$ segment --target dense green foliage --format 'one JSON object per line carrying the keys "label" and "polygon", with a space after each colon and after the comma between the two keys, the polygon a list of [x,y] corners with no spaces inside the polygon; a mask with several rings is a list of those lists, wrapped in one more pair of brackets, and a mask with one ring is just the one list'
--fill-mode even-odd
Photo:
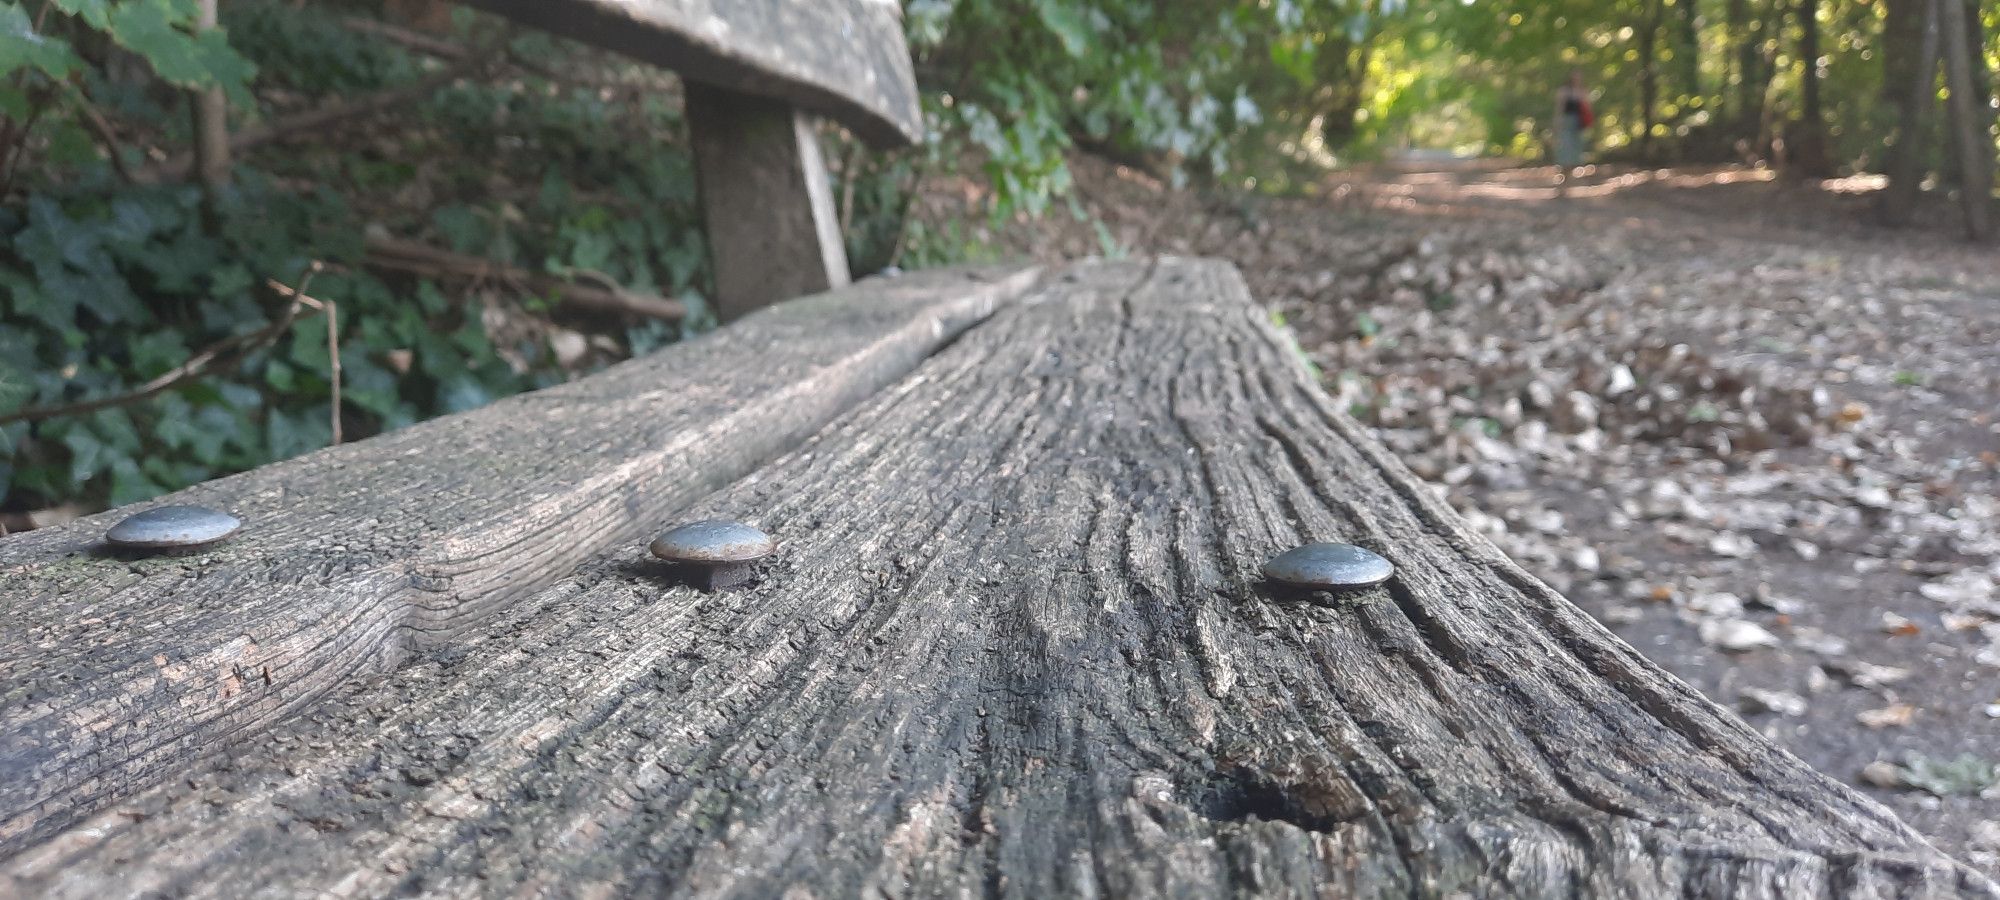
{"label": "dense green foliage", "polygon": [[[1002,208],[1040,209],[1065,184],[1060,152],[1075,144],[1174,172],[1282,177],[1280,159],[1316,165],[1373,157],[1408,145],[1540,157],[1551,126],[1553,93],[1573,69],[1583,74],[1599,108],[1596,144],[1618,157],[1662,161],[1796,161],[1810,145],[1823,145],[1823,169],[1879,170],[1884,140],[1895,128],[1895,105],[1916,85],[1887,85],[1892,58],[1916,52],[1892,40],[1893,18],[1923,15],[1921,0],[1317,0],[1156,4],[1138,0],[916,0],[909,5],[912,38],[926,85],[942,105],[940,119],[981,149]],[[1985,72],[2000,58],[2000,7],[1950,0],[1968,12]],[[1927,143],[1927,167],[1942,163],[1941,141]]]}
{"label": "dense green foliage", "polygon": [[967,141],[983,161],[998,213],[1040,213],[1069,186],[1063,154],[1076,145],[1148,166],[1178,179],[1190,173],[1219,176],[1270,161],[1261,151],[1352,104],[1357,39],[1376,18],[1364,0],[1158,3],[1136,0],[914,0],[906,8],[911,41],[933,116],[944,135]]}
{"label": "dense green foliage", "polygon": [[[1598,100],[1600,146],[1654,159],[1749,159],[1765,155],[1789,132],[1796,141],[1808,126],[1804,82],[1815,79],[1822,99],[1818,125],[1830,140],[1833,160],[1865,169],[1879,162],[1882,139],[1888,128],[1883,66],[1886,8],[1881,0],[1551,0],[1484,0],[1472,4],[1432,4],[1397,22],[1385,41],[1399,50],[1399,67],[1420,74],[1404,89],[1427,95],[1425,104],[1399,105],[1400,96],[1388,98],[1384,106],[1412,130],[1456,127],[1455,136],[1468,145],[1535,153],[1551,113],[1549,94],[1573,68],[1581,72]],[[1812,15],[1818,57],[1806,60],[1803,15]],[[1432,37],[1428,42],[1409,40],[1420,33]]]}
{"label": "dense green foliage", "polygon": [[[129,392],[211,347],[265,328],[290,306],[267,282],[299,286],[315,259],[331,267],[311,278],[309,293],[338,309],[343,436],[351,439],[564,379],[545,338],[558,324],[603,334],[610,322],[567,319],[544,297],[373,274],[362,266],[362,235],[377,228],[538,271],[588,270],[631,288],[678,296],[698,309],[704,256],[687,155],[650,138],[678,129],[679,110],[642,84],[605,87],[627,70],[584,64],[578,49],[467,18],[462,39],[520,58],[572,63],[573,83],[518,70],[455,82],[377,126],[346,130],[336,139],[284,142],[244,159],[230,188],[212,199],[190,184],[121,182],[107,155],[122,152],[126,170],[142,167],[147,146],[173,152],[187,145],[186,115],[175,86],[209,84],[202,78],[166,77],[182,49],[113,37],[132,7],[155,5],[183,17],[185,5],[153,0],[84,4],[65,1],[43,13],[35,38],[12,33],[10,48],[37,47],[31,64],[10,71],[16,97],[35,103],[34,128],[17,148],[30,161],[0,215],[0,414]],[[329,444],[333,428],[327,316],[308,313],[268,346],[150,399],[78,415],[0,425],[0,474],[10,508],[127,502]],[[246,2],[226,5],[228,72],[258,72],[254,113],[270,119],[305,103],[410,84],[436,65],[340,25],[341,8]],[[99,147],[73,136],[97,109],[117,123],[124,143]],[[612,332],[623,354],[679,335],[653,323]],[[190,48],[217,44],[174,30]],[[25,14],[11,3],[2,14],[18,26]],[[132,70],[140,47],[153,72]]]}
{"label": "dense green foliage", "polygon": [[[224,0],[221,30],[197,28],[197,0],[0,0],[0,485],[0,511],[126,502],[327,444],[338,421],[349,440],[552,381],[700,328],[705,256],[672,76],[459,9],[434,41],[463,49],[455,56],[381,36],[382,0]],[[1311,183],[1325,167],[1415,146],[1539,156],[1549,132],[1553,89],[1573,69],[1583,73],[1601,112],[1595,143],[1610,155],[1654,161],[1771,160],[1827,172],[1882,170],[1900,152],[1912,179],[1952,174],[1936,134],[1946,117],[1905,119],[1908,98],[1940,92],[1915,73],[1909,30],[1928,0],[906,0],[905,17],[933,139],[914,151],[875,155],[829,131],[829,153],[854,270],[940,262],[976,252],[964,237],[990,224],[1068,208],[1070,155],[1095,152],[1168,178],[1278,190]],[[543,273],[578,273],[685,300],[698,314],[676,328],[575,315],[517,285],[387,275],[366,266],[363,237],[377,231]],[[228,96],[235,132],[278,129],[301,110],[407,88],[414,99],[385,113],[270,138],[238,157],[230,185],[205,191],[184,183],[192,137],[188,91],[219,88]],[[925,222],[908,215],[917,188],[932,174],[971,174],[984,189],[990,223]],[[8,422],[10,415],[128,393],[221,345],[225,364],[141,401],[80,414]],[[335,410],[327,316],[296,311],[275,284],[298,286],[317,261],[309,293],[336,306],[342,399]],[[2000,55],[2000,6],[1971,20],[1982,78]],[[554,337],[593,336],[587,359],[557,359]],[[234,345],[276,324],[286,327],[269,345]]]}

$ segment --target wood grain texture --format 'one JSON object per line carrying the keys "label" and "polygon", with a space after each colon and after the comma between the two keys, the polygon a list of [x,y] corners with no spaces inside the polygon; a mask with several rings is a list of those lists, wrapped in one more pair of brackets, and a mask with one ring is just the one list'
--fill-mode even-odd
{"label": "wood grain texture", "polygon": [[[1657,667],[1500,555],[1328,401],[1222,264],[1171,261],[1081,268],[993,318],[797,450],[697,504],[693,513],[747,518],[776,536],[781,549],[752,588],[710,595],[672,584],[633,547],[613,552],[378,684],[355,687],[210,768],[152,791],[5,864],[17,892],[58,897],[279,894],[786,897],[1998,897],[1996,885],[1940,854],[1880,806],[1810,769]],[[1271,553],[1310,539],[1355,541],[1387,555],[1400,572],[1388,585],[1325,604],[1271,597],[1255,574]]]}
{"label": "wood grain texture", "polygon": [[685,78],[737,92],[775,99],[826,115],[877,146],[901,146],[922,141],[923,125],[911,60],[904,36],[900,4],[894,0],[469,0],[474,5],[527,24],[646,62],[674,69]]}
{"label": "wood grain texture", "polygon": [[446,643],[612,544],[640,545],[686,504],[798,444],[838,414],[906,373],[936,348],[1032,283],[1033,271],[959,270],[884,279],[770,308],[731,328],[572,383],[205,484],[157,501],[214,505],[245,520],[240,536],[196,556],[121,559],[106,550],[100,536],[131,508],[0,541],[0,851],[21,846],[280,719],[357,674],[390,669],[411,650]]}

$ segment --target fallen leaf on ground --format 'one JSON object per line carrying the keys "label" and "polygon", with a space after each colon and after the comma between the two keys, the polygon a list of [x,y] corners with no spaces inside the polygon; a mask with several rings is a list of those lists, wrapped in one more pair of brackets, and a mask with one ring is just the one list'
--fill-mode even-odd
{"label": "fallen leaf on ground", "polygon": [[1906,726],[1911,722],[1916,710],[1914,706],[1906,703],[1896,703],[1886,707],[1861,712],[1857,716],[1857,721],[1868,728],[1877,729]]}
{"label": "fallen leaf on ground", "polygon": [[1884,633],[1893,636],[1902,637],[1918,635],[1922,630],[1914,621],[1894,613],[1884,612],[1882,616],[1882,625]]}
{"label": "fallen leaf on ground", "polygon": [[1775,713],[1789,717],[1803,716],[1807,709],[1807,701],[1801,696],[1788,692],[1745,688],[1739,694],[1737,705],[1740,710],[1746,713]]}
{"label": "fallen leaf on ground", "polygon": [[1774,647],[1779,644],[1778,638],[1763,627],[1747,620],[1732,619],[1728,620],[1702,622],[1700,629],[1700,635],[1703,642],[1729,652],[1746,652],[1753,649]]}
{"label": "fallen leaf on ground", "polygon": [[1909,786],[1904,779],[1902,767],[1892,762],[1877,760],[1866,765],[1860,773],[1860,780],[1868,785],[1886,789],[1901,789]]}
{"label": "fallen leaf on ground", "polygon": [[1869,689],[1878,688],[1904,681],[1911,674],[1908,669],[1879,665],[1859,660],[1830,660],[1823,666],[1829,671],[1845,679],[1853,685]]}

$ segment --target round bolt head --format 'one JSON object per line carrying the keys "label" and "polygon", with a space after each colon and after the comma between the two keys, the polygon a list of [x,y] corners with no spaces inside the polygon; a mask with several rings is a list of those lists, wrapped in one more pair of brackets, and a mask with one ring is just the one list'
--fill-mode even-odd
{"label": "round bolt head", "polygon": [[776,547],[771,538],[762,531],[743,523],[726,520],[704,520],[678,526],[660,535],[650,545],[651,554],[669,562],[702,565],[718,565],[749,562],[770,555]]}
{"label": "round bolt head", "polygon": [[186,505],[158,507],[135,514],[119,522],[106,533],[105,540],[116,547],[139,549],[172,549],[202,546],[226,538],[240,528],[241,522],[234,516],[206,507]]}
{"label": "round bolt head", "polygon": [[1394,575],[1394,567],[1387,559],[1366,549],[1344,543],[1310,543],[1282,553],[1268,561],[1263,568],[1264,576],[1271,581],[1297,587],[1331,591],[1360,589],[1382,584]]}

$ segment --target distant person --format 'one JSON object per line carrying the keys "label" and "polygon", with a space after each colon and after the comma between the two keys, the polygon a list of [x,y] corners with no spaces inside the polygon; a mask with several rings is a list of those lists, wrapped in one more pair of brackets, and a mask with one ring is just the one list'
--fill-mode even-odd
{"label": "distant person", "polygon": [[1584,84],[1581,69],[1571,69],[1567,82],[1556,93],[1555,148],[1555,159],[1558,169],[1559,186],[1567,184],[1574,170],[1582,165],[1585,144],[1584,131],[1594,125],[1594,116]]}

